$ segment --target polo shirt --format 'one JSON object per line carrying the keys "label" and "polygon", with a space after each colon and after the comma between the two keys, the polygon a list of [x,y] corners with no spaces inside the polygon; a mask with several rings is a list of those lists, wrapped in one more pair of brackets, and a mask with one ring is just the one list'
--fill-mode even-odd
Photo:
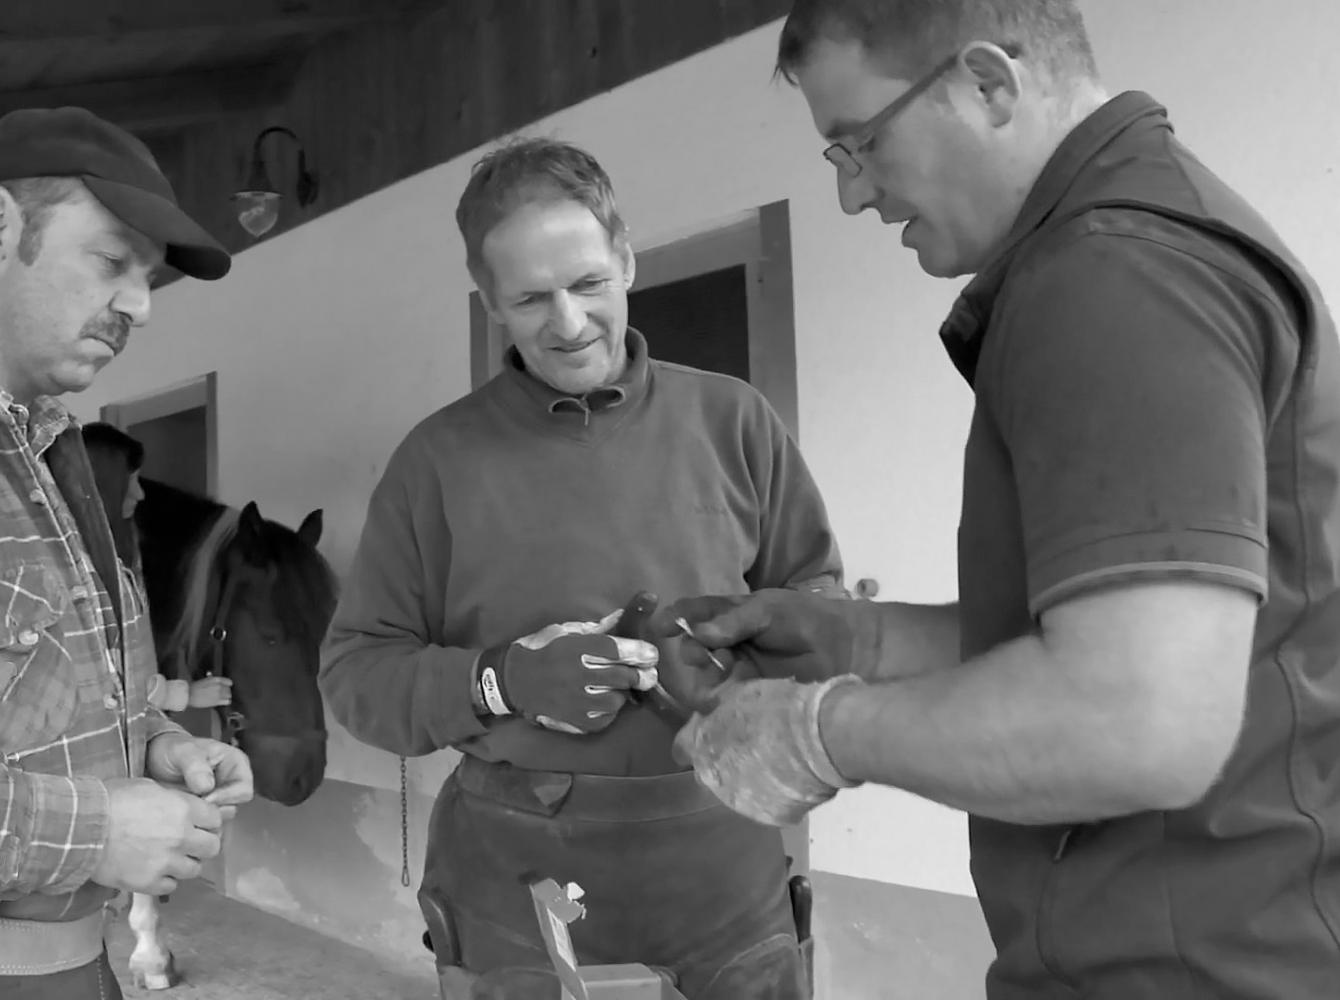
{"label": "polo shirt", "polygon": [[1318,288],[1266,222],[1176,139],[1164,108],[1134,91],[1115,98],[1074,129],[1046,166],[1001,251],[964,290],[940,335],[977,397],[965,453],[958,557],[965,660],[1036,629],[1039,615],[1060,602],[1099,587],[1147,580],[1194,579],[1243,588],[1260,600],[1242,733],[1221,777],[1201,802],[1185,810],[1144,813],[1077,826],[1024,826],[971,817],[972,871],[998,956],[987,977],[990,1000],[1082,996],[1091,1000],[1212,997],[1218,1000],[1320,1000],[1340,995],[1340,344]]}

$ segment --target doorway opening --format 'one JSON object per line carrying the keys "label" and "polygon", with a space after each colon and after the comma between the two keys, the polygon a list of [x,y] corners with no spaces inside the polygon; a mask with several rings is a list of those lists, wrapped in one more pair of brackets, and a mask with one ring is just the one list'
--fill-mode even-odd
{"label": "doorway opening", "polygon": [[194,493],[212,497],[217,493],[217,400],[216,372],[139,396],[104,405],[99,418],[116,426],[142,443],[145,451],[142,475]]}

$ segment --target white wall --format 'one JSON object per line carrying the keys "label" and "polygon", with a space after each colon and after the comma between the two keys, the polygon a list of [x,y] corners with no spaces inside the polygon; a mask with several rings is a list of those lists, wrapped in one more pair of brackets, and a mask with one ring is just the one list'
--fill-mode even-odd
{"label": "white wall", "polygon": [[[533,128],[590,146],[613,176],[636,246],[646,247],[756,204],[791,200],[798,343],[801,444],[826,495],[852,579],[876,577],[883,597],[928,601],[952,600],[961,449],[971,398],[941,353],[936,331],[957,286],[931,281],[875,218],[847,219],[836,207],[832,177],[798,94],[769,82],[776,24],[558,114]],[[100,405],[210,370],[219,371],[220,489],[225,502],[259,501],[262,512],[294,524],[313,505],[326,507],[325,552],[343,570],[358,536],[367,496],[393,446],[421,416],[468,390],[468,282],[452,212],[474,154],[417,176],[240,255],[229,279],[215,285],[180,281],[159,296],[151,329],[135,334],[126,353],[74,407],[89,419]],[[1145,88],[1169,106],[1181,137],[1263,210],[1317,276],[1332,302],[1340,301],[1340,141],[1329,43],[1340,36],[1340,6],[1332,0],[1295,0],[1272,8],[1253,0],[1091,0],[1083,5],[1111,89]],[[817,869],[943,891],[969,893],[963,817],[900,794],[869,789],[846,794],[814,815],[812,864]],[[335,735],[331,776],[386,789],[396,786],[395,760]],[[417,791],[430,796],[452,761],[446,753],[412,766]]]}

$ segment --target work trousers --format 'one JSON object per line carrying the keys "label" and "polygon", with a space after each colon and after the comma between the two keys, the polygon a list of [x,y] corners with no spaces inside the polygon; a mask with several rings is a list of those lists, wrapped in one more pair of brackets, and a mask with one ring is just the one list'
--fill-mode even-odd
{"label": "work trousers", "polygon": [[779,830],[752,822],[728,810],[696,781],[692,772],[653,777],[624,778],[540,772],[483,762],[467,755],[442,788],[431,816],[423,892],[435,899],[450,919],[448,955],[437,954],[438,965],[457,966],[476,974],[511,968],[552,969],[528,885],[543,878],[581,886],[586,915],[568,926],[580,965],[639,963],[671,971],[686,1000],[808,1000],[809,990],[787,889],[787,864]]}

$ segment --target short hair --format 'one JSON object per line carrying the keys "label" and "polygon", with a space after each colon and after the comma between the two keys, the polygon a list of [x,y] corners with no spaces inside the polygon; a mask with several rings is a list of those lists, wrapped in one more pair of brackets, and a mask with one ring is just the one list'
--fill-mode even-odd
{"label": "short hair", "polygon": [[37,258],[41,249],[45,227],[56,206],[75,199],[83,185],[75,178],[59,176],[55,177],[37,177],[5,180],[0,185],[9,191],[18,205],[22,214],[24,226],[18,249],[18,256],[24,264],[31,265]]}
{"label": "short hair", "polygon": [[527,203],[572,200],[588,208],[605,229],[613,246],[627,245],[627,227],[618,210],[611,180],[594,156],[573,144],[545,138],[521,137],[487,153],[474,167],[456,210],[456,219],[466,246],[467,266],[476,283],[484,287],[490,277],[481,251],[487,234],[519,207]]}
{"label": "short hair", "polygon": [[1019,47],[1022,57],[1041,65],[1054,79],[1097,78],[1098,72],[1089,38],[1075,0],[794,0],[780,37],[775,72],[794,84],[818,40],[855,41],[875,57],[894,57],[914,78],[925,74],[964,45],[975,40]]}

